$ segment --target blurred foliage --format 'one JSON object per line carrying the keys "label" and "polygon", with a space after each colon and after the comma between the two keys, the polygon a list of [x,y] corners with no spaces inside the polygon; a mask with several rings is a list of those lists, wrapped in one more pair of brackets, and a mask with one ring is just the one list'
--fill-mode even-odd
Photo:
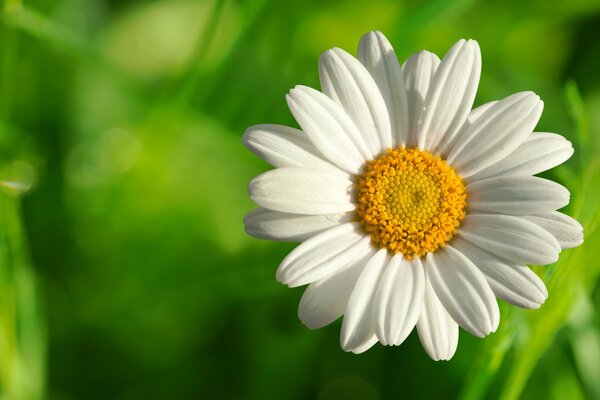
{"label": "blurred foliage", "polygon": [[[488,2],[473,0],[274,1],[268,0],[36,0],[5,0],[1,2],[0,37],[0,206],[0,399],[174,399],[221,398],[284,399],[485,398],[600,398],[599,242],[600,166],[600,3],[596,0],[521,1]],[[244,149],[239,138],[247,126],[265,122],[295,125],[282,97],[295,83],[318,87],[317,64],[319,53],[335,45],[354,52],[361,34],[374,28],[384,31],[402,59],[424,47],[440,55],[461,36],[478,39],[483,53],[483,72],[477,104],[524,90],[535,90],[545,101],[546,109],[537,130],[560,132],[575,144],[576,154],[568,163],[546,174],[570,188],[573,202],[565,211],[581,220],[587,236],[584,246],[564,252],[556,265],[536,269],[548,284],[550,298],[539,311],[527,311],[501,304],[502,320],[499,331],[482,341],[462,332],[457,355],[449,363],[434,363],[423,353],[415,333],[399,348],[377,346],[361,356],[344,353],[338,346],[339,323],[311,333],[297,321],[296,308],[303,289],[290,290],[275,282],[274,269],[293,245],[256,241],[243,234],[242,216],[253,207],[246,195],[247,181],[269,167]],[[19,196],[29,190],[21,214]]]}

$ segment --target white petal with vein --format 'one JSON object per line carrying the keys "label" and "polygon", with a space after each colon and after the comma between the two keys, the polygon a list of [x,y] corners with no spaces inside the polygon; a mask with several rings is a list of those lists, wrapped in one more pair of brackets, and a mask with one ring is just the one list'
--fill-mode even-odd
{"label": "white petal with vein", "polygon": [[250,211],[244,218],[245,229],[248,234],[260,239],[279,241],[301,242],[325,230],[330,228],[352,220],[352,215],[349,213],[345,213],[318,215],[304,215],[284,213],[261,208]]}
{"label": "white petal with vein", "polygon": [[441,154],[446,157],[451,149],[463,138],[462,133],[467,131],[469,127],[473,124],[490,108],[498,101],[490,101],[492,102],[485,103],[472,110],[471,111],[467,119],[458,133],[449,140],[445,140],[440,142],[438,147]]}
{"label": "white petal with vein", "polygon": [[297,129],[285,126],[264,124],[265,125],[256,125],[247,129],[243,138],[243,142],[251,151],[264,160],[275,167],[302,167],[316,169],[320,169],[338,173],[347,176],[347,173],[343,171],[325,159],[316,147],[312,143],[306,134]]}
{"label": "white petal with vein", "polygon": [[547,231],[535,224],[521,217],[505,215],[489,214],[473,214],[465,216],[457,234],[468,241],[501,257],[519,264],[529,264],[544,265],[553,263],[558,260],[558,255],[561,249],[557,240]]}
{"label": "white petal with vein", "polygon": [[478,181],[467,185],[468,203],[469,210],[496,213],[519,214],[528,214],[550,212],[563,207],[569,203],[570,193],[565,187],[555,182],[542,178],[530,176],[501,176]]}
{"label": "white petal with vein", "polygon": [[352,121],[340,107],[331,99],[319,91],[303,86],[296,86],[286,97],[290,110],[303,130],[308,136],[317,149],[332,163],[350,173],[358,173],[365,160],[370,159],[370,151],[361,134]]}
{"label": "white petal with vein", "polygon": [[500,176],[531,175],[535,175],[561,164],[570,158],[573,154],[574,150],[570,142],[560,135],[549,133],[536,133],[534,132],[526,138],[524,142],[505,158],[494,164],[471,176],[466,180],[469,182]]}
{"label": "white petal with vein", "polygon": [[553,235],[558,241],[562,249],[571,248],[576,247],[583,243],[583,229],[580,223],[573,218],[557,211],[555,211],[550,213],[537,215],[528,215],[523,217],[541,227]]}
{"label": "white petal with vein", "polygon": [[[400,65],[393,49],[386,37],[381,32],[373,31],[362,36],[359,44],[358,53],[358,58],[364,65],[374,79],[385,102],[388,112],[393,140],[391,145],[396,146],[402,145],[406,142],[408,117],[407,112],[407,100]],[[382,145],[388,143],[382,141]],[[388,145],[382,149],[389,147]]]}
{"label": "white petal with vein", "polygon": [[351,211],[355,208],[351,194],[352,182],[348,179],[336,173],[319,170],[313,170],[305,168],[287,167],[268,171],[254,178],[249,185],[249,193],[252,200],[262,207],[277,211],[300,214],[330,214]]}
{"label": "white petal with vein", "polygon": [[420,314],[424,295],[425,277],[420,259],[417,257],[410,261],[406,260],[401,254],[396,254],[387,265],[379,283],[375,296],[373,313],[375,314],[375,329],[380,342],[385,345],[400,345],[410,333],[416,324]]}
{"label": "white petal with vein", "polygon": [[501,258],[478,247],[468,242],[461,238],[456,238],[453,242],[452,246],[458,250],[466,256],[482,271],[496,296],[501,299],[519,307],[530,309],[537,309],[543,304],[547,297],[548,293],[544,283],[530,268]]}
{"label": "white petal with vein", "polygon": [[483,104],[475,108],[470,112],[464,127],[463,125],[463,129],[469,125],[473,124],[476,121],[490,108],[495,105],[499,101],[492,101]]}
{"label": "white petal with vein", "polygon": [[417,325],[417,329],[420,341],[428,355],[434,360],[448,360],[452,358],[457,348],[459,337],[459,332],[458,325],[448,313],[438,298],[429,281],[426,277],[426,285],[422,310]]}
{"label": "white petal with vein", "polygon": [[358,278],[364,267],[368,259],[375,253],[373,249],[362,256],[353,261],[349,266],[330,276],[312,283],[308,286],[303,295],[300,302],[298,312],[299,319],[310,329],[317,329],[327,325],[341,317],[346,309],[350,296]]}
{"label": "white petal with vein", "polygon": [[498,326],[500,317],[497,302],[491,289],[484,276],[469,259],[450,245],[446,245],[443,249],[439,250],[435,253],[428,253],[426,263],[426,273],[437,296],[448,312],[459,325],[477,337],[483,337],[496,330]]}
{"label": "white petal with vein", "polygon": [[541,115],[543,107],[543,103],[538,96],[531,92],[522,92],[510,96],[494,104],[472,123],[465,126],[465,129],[460,131],[453,147],[448,152],[447,162],[458,170],[461,176],[466,178],[503,159],[517,148],[533,130]]}
{"label": "white petal with vein", "polygon": [[369,237],[363,235],[358,223],[346,223],[323,232],[307,240],[294,249],[282,262],[277,271],[276,277],[278,281],[291,287],[296,287],[313,282],[331,275],[354,262],[360,256],[370,251]]}
{"label": "white petal with vein", "polygon": [[380,249],[368,262],[360,275],[351,295],[349,301],[344,317],[342,325],[341,338],[341,347],[346,351],[357,353],[365,351],[376,342],[373,312],[372,311],[375,291],[378,285],[385,268],[389,261],[389,257],[386,249]]}
{"label": "white petal with vein", "polygon": [[407,137],[406,141],[407,147],[416,147],[418,144],[418,135],[419,127],[422,122],[422,116],[424,109],[426,96],[436,71],[440,63],[439,56],[427,51],[421,51],[408,58],[402,67],[402,71],[405,83],[408,115],[407,116],[408,124]]}
{"label": "white petal with vein", "polygon": [[319,64],[319,75],[323,92],[341,106],[357,127],[369,149],[371,156],[375,157],[384,150],[392,146],[392,135],[388,113],[386,105],[377,85],[368,71],[357,59],[341,49],[335,48],[322,54]]}
{"label": "white petal with vein", "polygon": [[471,110],[479,82],[481,67],[481,55],[477,42],[472,40],[460,40],[450,49],[441,62],[430,85],[425,102],[422,121],[417,135],[420,148],[435,151],[441,141],[450,141],[466,120]]}

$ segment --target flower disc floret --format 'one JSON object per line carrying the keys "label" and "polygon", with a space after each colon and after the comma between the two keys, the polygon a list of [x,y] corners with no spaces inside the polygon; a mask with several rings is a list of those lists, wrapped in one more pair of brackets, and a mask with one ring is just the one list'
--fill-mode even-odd
{"label": "flower disc floret", "polygon": [[452,238],[465,215],[467,196],[461,177],[442,159],[418,148],[408,149],[402,148],[390,149],[383,155],[369,162],[357,181],[357,214],[361,223],[366,231],[371,234],[372,242],[379,247],[386,248],[393,254],[401,253],[410,259],[416,256],[422,256],[429,252],[433,252]]}

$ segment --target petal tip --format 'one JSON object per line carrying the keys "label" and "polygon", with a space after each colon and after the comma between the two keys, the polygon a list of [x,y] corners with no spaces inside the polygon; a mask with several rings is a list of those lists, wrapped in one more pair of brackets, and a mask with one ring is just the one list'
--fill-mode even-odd
{"label": "petal tip", "polygon": [[553,256],[548,257],[547,262],[544,264],[542,265],[550,265],[556,263],[559,259],[560,249],[559,251],[552,255]]}
{"label": "petal tip", "polygon": [[307,94],[311,91],[312,91],[316,90],[304,85],[295,85],[292,89],[291,88],[286,96],[295,97],[305,94]]}
{"label": "petal tip", "polygon": [[381,31],[377,30],[371,30],[362,35],[360,40],[362,43],[363,39],[365,41],[369,40],[370,41],[376,41],[381,38],[388,40],[385,36]]}
{"label": "petal tip", "polygon": [[449,351],[444,353],[436,354],[434,356],[430,355],[431,359],[437,362],[440,361],[445,362],[450,361],[453,357],[456,351],[456,348],[454,348]]}
{"label": "petal tip", "polygon": [[569,247],[577,247],[583,244],[585,240],[584,241],[583,233],[582,231],[580,239],[578,240],[577,240],[570,244],[571,246]]}
{"label": "petal tip", "polygon": [[432,360],[437,362],[440,361],[450,361],[453,357],[456,352],[457,348],[457,343],[454,344],[448,343],[447,346],[435,348],[424,347],[427,354]]}
{"label": "petal tip", "polygon": [[254,197],[256,196],[257,187],[263,174],[260,174],[252,179],[249,183],[247,187],[247,191],[250,198],[253,202],[258,204]]}
{"label": "petal tip", "polygon": [[344,335],[344,331],[342,329],[342,333],[340,337],[340,345],[341,349],[345,352],[353,352],[353,348],[350,345],[350,338],[346,335]]}
{"label": "petal tip", "polygon": [[252,236],[251,232],[250,234],[251,229],[251,225],[256,215],[256,208],[255,210],[248,212],[243,218],[244,229],[246,233]]}
{"label": "petal tip", "polygon": [[540,303],[536,302],[532,302],[526,307],[524,307],[524,308],[532,310],[536,310],[540,308],[544,302]]}
{"label": "petal tip", "polygon": [[241,139],[243,145],[247,148],[251,150],[252,150],[253,147],[252,140],[255,135],[259,125],[254,125],[245,129]]}
{"label": "petal tip", "polygon": [[319,67],[323,66],[324,63],[331,61],[329,60],[336,57],[336,55],[335,48],[331,48],[323,52],[319,57]]}
{"label": "petal tip", "polygon": [[279,269],[276,272],[276,281],[284,285],[286,285],[286,283],[282,271],[281,273]]}
{"label": "petal tip", "polygon": [[314,330],[318,329],[322,327],[322,325],[303,313],[302,311],[302,307],[299,307],[298,312],[298,318],[302,324],[308,328],[310,330]]}
{"label": "petal tip", "polygon": [[[468,39],[467,38],[466,43],[471,46],[475,49],[479,49],[479,44],[477,40],[473,39]],[[466,39],[461,39],[464,40]]]}

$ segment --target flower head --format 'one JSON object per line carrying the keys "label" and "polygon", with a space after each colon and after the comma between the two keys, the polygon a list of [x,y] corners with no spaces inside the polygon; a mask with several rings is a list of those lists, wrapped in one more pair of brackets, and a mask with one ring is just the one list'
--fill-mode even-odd
{"label": "flower head", "polygon": [[302,130],[276,125],[260,125],[249,128],[243,139],[247,147],[275,167],[250,182],[250,197],[261,207],[246,215],[246,232],[261,239],[303,242],[284,259],[277,271],[277,280],[291,287],[309,284],[300,303],[299,317],[309,328],[317,329],[343,316],[341,348],[359,354],[378,341],[385,345],[400,345],[415,327],[426,351],[434,360],[450,359],[457,348],[459,326],[481,338],[497,330],[500,318],[496,297],[523,308],[539,308],[548,295],[544,283],[526,265],[555,263],[562,249],[576,246],[584,241],[579,222],[557,211],[569,203],[569,190],[558,184],[534,175],[563,163],[573,154],[572,144],[557,134],[532,132],[544,108],[539,96],[527,91],[472,109],[481,71],[481,59],[478,42],[461,40],[452,47],[442,60],[428,51],[419,52],[400,65],[388,40],[379,32],[369,32],[360,40],[357,59],[341,49],[328,50],[320,59],[319,70],[322,92],[298,85],[287,96],[288,105]]}

